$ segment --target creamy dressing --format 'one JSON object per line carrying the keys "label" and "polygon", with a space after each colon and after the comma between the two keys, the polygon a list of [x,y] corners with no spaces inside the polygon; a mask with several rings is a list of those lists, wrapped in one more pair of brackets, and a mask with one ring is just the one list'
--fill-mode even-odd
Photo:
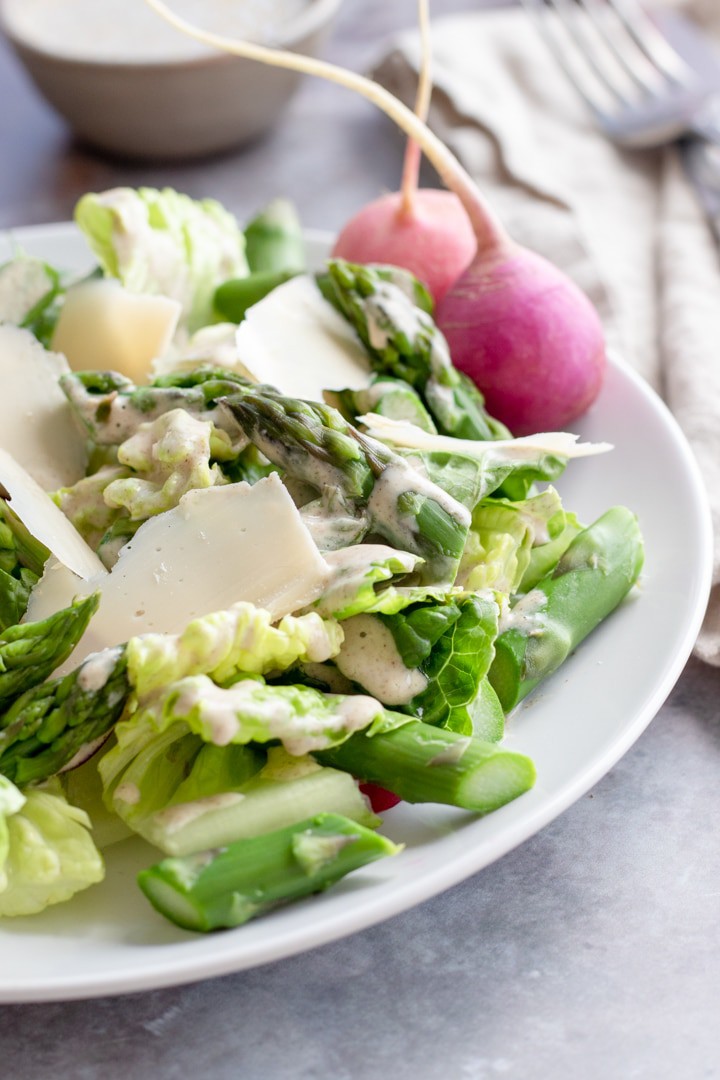
{"label": "creamy dressing", "polygon": [[267,696],[263,686],[252,680],[243,680],[228,688],[217,687],[207,677],[197,676],[183,680],[173,710],[175,717],[182,718],[196,710],[201,722],[209,728],[211,740],[215,745],[223,746],[235,741],[250,741],[243,735],[243,713],[251,717],[252,734],[256,736],[258,723],[265,725],[267,739],[279,739],[290,754],[300,756],[330,746],[339,735],[347,735],[368,725],[384,711],[379,702],[370,697],[360,695],[338,699],[332,712],[308,713],[298,716],[292,703],[284,698]]}
{"label": "creamy dressing", "polygon": [[[210,54],[213,50],[181,35],[142,3],[122,0],[30,0],[6,0],[4,14],[13,32],[30,44],[63,57],[110,62],[174,61]],[[307,0],[174,0],[173,10],[191,22],[213,32],[256,41],[272,42],[282,35],[286,24],[297,18],[307,8]]]}
{"label": "creamy dressing", "polygon": [[240,792],[224,792],[189,802],[168,807],[153,814],[154,822],[163,829],[166,834],[172,835],[201,817],[208,813],[234,806],[241,802],[246,797]]}
{"label": "creamy dressing", "polygon": [[399,653],[391,632],[378,618],[367,614],[361,614],[346,620],[343,624],[345,639],[335,662],[341,673],[364,688],[372,695],[387,705],[397,705],[406,704],[427,687],[427,677],[418,669],[410,669],[406,667]]}
{"label": "creamy dressing", "polygon": [[536,588],[526,594],[511,607],[509,603],[505,598],[501,609],[498,627],[499,635],[509,630],[516,630],[528,637],[538,636],[545,629],[546,623],[544,612],[547,606],[548,598],[542,590]]}
{"label": "creamy dressing", "polygon": [[471,515],[469,511],[437,485],[411,467],[409,463],[401,460],[386,467],[376,482],[368,500],[368,508],[374,520],[389,528],[393,534],[400,536],[410,529],[414,529],[414,519],[412,515],[399,509],[398,501],[403,494],[410,492],[424,496],[434,501],[447,513],[462,525],[468,528],[471,522]]}
{"label": "creamy dressing", "polygon": [[141,799],[141,793],[139,788],[136,784],[126,780],[118,785],[113,793],[113,799],[131,806],[137,805]]}
{"label": "creamy dressing", "polygon": [[326,552],[323,557],[333,572],[333,576],[318,603],[318,609],[325,614],[342,613],[344,609],[353,603],[369,579],[374,585],[388,580],[397,574],[405,574],[413,571],[421,559],[416,555],[377,544],[357,544],[350,547]]}
{"label": "creamy dressing", "polygon": [[89,656],[82,666],[78,674],[77,683],[81,690],[87,693],[95,693],[105,687],[114,670],[121,653],[121,648],[113,648]]}

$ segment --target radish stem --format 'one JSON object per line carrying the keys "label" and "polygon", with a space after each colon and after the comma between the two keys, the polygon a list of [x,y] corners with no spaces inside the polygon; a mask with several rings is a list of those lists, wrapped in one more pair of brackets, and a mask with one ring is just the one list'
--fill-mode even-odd
{"label": "radish stem", "polygon": [[445,185],[456,194],[469,217],[480,251],[508,246],[509,237],[470,176],[451,152],[410,109],[377,83],[372,80],[333,64],[302,55],[230,38],[197,27],[177,15],[161,0],[144,0],[148,5],[168,23],[195,40],[236,56],[326,79],[354,91],[377,106],[409,136],[417,142]]}
{"label": "radish stem", "polygon": [[[430,32],[428,0],[418,0],[418,17],[420,34],[421,58],[414,112],[417,118],[425,123],[427,119],[432,91],[432,75],[431,66],[432,56]],[[409,137],[405,153],[402,179],[400,213],[410,216],[414,208],[415,194],[418,187],[421,156],[421,150],[416,140]]]}

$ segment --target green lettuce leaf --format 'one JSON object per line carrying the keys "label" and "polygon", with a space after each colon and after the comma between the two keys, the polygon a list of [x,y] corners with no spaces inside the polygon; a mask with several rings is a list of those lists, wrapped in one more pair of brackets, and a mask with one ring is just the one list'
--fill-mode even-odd
{"label": "green lettuce leaf", "polygon": [[495,600],[478,596],[471,596],[456,603],[439,605],[425,609],[417,608],[392,616],[379,616],[391,632],[401,654],[410,661],[420,660],[416,665],[427,679],[427,687],[407,704],[398,706],[399,710],[425,722],[467,735],[481,735],[488,739],[488,731],[496,727],[499,715],[490,686],[482,686],[494,656],[494,640],[497,635],[499,610]]}
{"label": "green lettuce leaf", "polygon": [[301,661],[323,662],[336,654],[342,642],[343,632],[338,624],[313,612],[298,616],[286,616],[274,627],[268,612],[246,602],[239,602],[228,609],[200,617],[190,622],[180,635],[147,634],[131,639],[126,648],[129,678],[141,703],[148,697],[189,674],[209,676],[216,684],[225,684],[245,675],[262,675],[286,669]]}
{"label": "green lettuce leaf", "polygon": [[22,804],[8,788],[9,781],[4,781],[4,797],[0,795],[0,916],[22,916],[36,913],[53,904],[65,901],[79,891],[102,880],[104,876],[104,865],[89,833],[90,821],[84,812],[70,805],[62,794],[59,785],[49,785],[42,789],[31,789],[22,794]]}
{"label": "green lettuce leaf", "polygon": [[487,740],[500,738],[503,731],[502,711],[491,687],[483,685],[494,655],[493,641],[497,634],[499,607],[493,598],[463,595],[414,604],[393,615],[364,613],[345,623],[346,638],[334,665],[312,666],[307,674],[317,685],[332,684],[338,674],[402,714],[465,734],[476,734]]}
{"label": "green lettuce leaf", "polygon": [[558,492],[550,487],[536,496],[516,502],[500,499],[485,499],[475,508],[456,582],[468,590],[479,591],[488,588],[508,594],[529,589],[554,566],[580,528],[575,516],[564,511]]}
{"label": "green lettuce leaf", "polygon": [[234,217],[213,199],[194,200],[169,188],[158,190],[150,188],[116,188],[99,194],[91,193],[80,198],[75,210],[75,219],[106,273],[117,278],[132,292],[166,295],[182,304],[182,321],[190,333],[214,321],[213,297],[216,287],[228,278],[244,276],[248,272],[244,237]]}

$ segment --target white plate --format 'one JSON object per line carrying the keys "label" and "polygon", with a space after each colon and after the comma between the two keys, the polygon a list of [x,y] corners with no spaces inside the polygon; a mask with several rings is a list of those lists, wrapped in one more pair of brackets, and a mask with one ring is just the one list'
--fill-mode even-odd
{"label": "white plate", "polygon": [[[664,405],[630,369],[614,361],[599,401],[576,428],[585,439],[612,441],[614,453],[572,463],[560,486],[567,505],[588,521],[618,502],[638,512],[648,552],[641,591],[596,631],[556,675],[523,704],[510,721],[506,744],[533,757],[539,778],[533,791],[484,819],[446,807],[401,805],[387,814],[383,831],[408,845],[403,853],[352,875],[328,893],[281,910],[237,930],[202,937],[179,931],[155,914],[134,884],[134,873],[158,856],[140,841],[129,841],[108,852],[106,882],[37,917],[4,921],[0,934],[0,1002],[16,1002],[89,997],[173,985],[239,970],[288,956],[352,933],[409,908],[480,870],[541,829],[603,776],[639,736],[666,698],[691,651],[707,600],[711,565],[711,529],[701,479],[684,438]],[[71,225],[17,230],[12,237],[23,249],[62,266],[81,269],[90,262],[84,244]],[[329,238],[312,233],[309,238],[310,254],[320,260]],[[0,236],[0,261],[8,255]]]}

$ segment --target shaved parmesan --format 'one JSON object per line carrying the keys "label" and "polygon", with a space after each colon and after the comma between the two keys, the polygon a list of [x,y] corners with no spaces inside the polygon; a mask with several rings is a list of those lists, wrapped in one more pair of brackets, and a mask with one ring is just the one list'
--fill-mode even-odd
{"label": "shaved parmesan", "polygon": [[9,507],[22,522],[34,538],[43,544],[70,570],[81,578],[92,578],[105,571],[102,562],[48,495],[8,452],[0,448],[0,483],[7,493]]}
{"label": "shaved parmesan", "polygon": [[518,461],[535,459],[541,453],[570,459],[601,454],[614,449],[609,443],[578,443],[578,436],[567,432],[540,433],[514,439],[487,441],[462,439],[432,434],[406,421],[395,420],[375,413],[359,416],[358,421],[365,426],[370,437],[402,447],[434,452],[447,452],[478,459],[492,453],[500,453],[504,458]]}
{"label": "shaved parmesan", "polygon": [[58,383],[59,377],[69,370],[63,357],[44,349],[29,331],[10,325],[0,325],[0,447],[10,453],[44,489],[51,490],[74,483],[84,475],[86,458],[84,440],[76,424],[70,407]]}
{"label": "shaved parmesan", "polygon": [[53,348],[65,354],[71,367],[76,370],[101,369],[118,371],[138,383],[145,382],[153,360],[167,352],[182,309],[179,302],[164,296],[131,294],[117,281],[108,279],[82,283],[68,291],[53,337]]}
{"label": "shaved parmesan", "polygon": [[284,394],[310,400],[323,401],[322,390],[339,387],[357,390],[366,386],[371,371],[368,357],[362,344],[349,324],[322,295],[312,277],[301,274],[275,289],[265,298],[250,308],[237,333],[237,349],[241,364],[257,381],[275,386]]}
{"label": "shaved parmesan", "polygon": [[176,508],[147,520],[121,552],[118,561],[109,574],[82,583],[56,568],[50,568],[33,594],[28,617],[39,618],[69,603],[73,596],[101,589],[100,606],[80,644],[56,674],[71,670],[90,653],[127,641],[131,637],[149,632],[178,633],[192,618],[228,607],[238,601],[248,601],[269,611],[275,620],[313,602],[320,595],[330,576],[329,568],[317,550],[287,490],[277,476],[272,475],[252,486],[242,483],[188,492]]}

